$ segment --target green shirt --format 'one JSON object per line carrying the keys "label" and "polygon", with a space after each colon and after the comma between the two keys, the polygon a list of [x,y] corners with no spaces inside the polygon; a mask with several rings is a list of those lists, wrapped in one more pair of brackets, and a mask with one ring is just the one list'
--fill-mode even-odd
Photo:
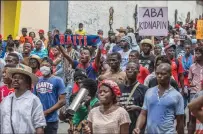
{"label": "green shirt", "polygon": [[[87,119],[88,111],[87,107],[85,106],[81,106],[76,112],[73,117],[72,120],[74,125],[79,125],[79,124],[82,120]],[[98,103],[99,99],[98,101],[98,98],[94,97],[96,98],[93,98],[90,102],[90,106],[91,108],[95,106],[94,105]]]}

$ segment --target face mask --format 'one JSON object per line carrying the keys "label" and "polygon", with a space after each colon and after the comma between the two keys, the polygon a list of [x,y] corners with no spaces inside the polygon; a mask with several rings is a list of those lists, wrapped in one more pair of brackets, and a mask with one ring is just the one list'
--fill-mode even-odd
{"label": "face mask", "polygon": [[51,71],[50,67],[44,66],[43,65],[40,69],[40,70],[44,77],[45,76],[46,76],[50,74],[51,72]]}

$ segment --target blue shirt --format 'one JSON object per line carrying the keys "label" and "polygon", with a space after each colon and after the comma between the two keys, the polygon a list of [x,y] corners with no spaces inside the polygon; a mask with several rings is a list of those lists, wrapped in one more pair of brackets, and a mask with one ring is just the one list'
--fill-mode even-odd
{"label": "blue shirt", "polygon": [[6,41],[2,41],[2,42],[0,50],[0,58],[4,58],[5,52],[6,54],[6,50],[7,42]]}
{"label": "blue shirt", "polygon": [[88,78],[95,80],[97,79],[97,69],[98,71],[95,61],[91,63],[90,64],[87,68],[83,68],[82,66],[78,61],[74,60],[74,64],[73,68],[76,69],[77,68],[84,69],[86,72]]}
{"label": "blue shirt", "polygon": [[112,52],[117,52],[123,49],[117,45],[115,45],[112,50]]}
{"label": "blue shirt", "polygon": [[158,88],[157,86],[147,90],[145,97],[143,107],[142,109],[147,111],[147,133],[154,134],[158,134],[156,133],[163,134],[167,133],[170,134],[175,133],[174,120],[175,122],[176,115],[183,115],[184,113],[184,103],[182,95],[172,87],[168,90],[160,97],[159,98],[158,92]]}
{"label": "blue shirt", "polygon": [[[60,95],[65,94],[65,85],[63,81],[60,77],[53,76],[47,79],[42,77],[40,77],[39,80],[34,89],[34,94],[38,96],[43,106],[43,110],[45,111],[50,108],[52,107],[58,102],[59,98]],[[46,116],[46,121],[49,122],[54,122],[58,121],[58,116],[57,111],[54,111]]]}
{"label": "blue shirt", "polygon": [[41,58],[47,57],[48,55],[47,49],[42,49],[38,51],[35,49],[33,51],[32,50],[30,55],[37,55]]}

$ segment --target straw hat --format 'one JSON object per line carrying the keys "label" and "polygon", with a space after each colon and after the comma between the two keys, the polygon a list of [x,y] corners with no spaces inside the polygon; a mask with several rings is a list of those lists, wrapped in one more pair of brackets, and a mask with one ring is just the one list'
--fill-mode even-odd
{"label": "straw hat", "polygon": [[141,47],[143,43],[144,44],[148,44],[152,46],[151,47],[153,50],[154,46],[152,42],[152,40],[148,39],[143,39],[141,42]]}
{"label": "straw hat", "polygon": [[40,65],[42,61],[41,58],[37,55],[31,55],[28,60],[32,59],[36,59],[39,63]]}
{"label": "straw hat", "polygon": [[121,29],[115,29],[119,32],[127,32],[127,29],[125,29],[122,27],[119,28]]}
{"label": "straw hat", "polygon": [[8,68],[8,74],[11,78],[13,76],[11,75],[18,73],[18,74],[22,74],[26,75],[30,77],[32,81],[32,84],[36,84],[38,81],[38,77],[32,73],[32,69],[29,67],[25,65],[21,64],[20,64],[15,68]]}

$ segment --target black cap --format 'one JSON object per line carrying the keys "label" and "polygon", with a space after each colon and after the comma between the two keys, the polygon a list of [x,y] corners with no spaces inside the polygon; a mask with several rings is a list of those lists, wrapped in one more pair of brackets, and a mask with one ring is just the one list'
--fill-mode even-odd
{"label": "black cap", "polygon": [[87,77],[87,75],[85,71],[81,69],[76,69],[74,75],[74,80],[78,77],[88,78]]}

